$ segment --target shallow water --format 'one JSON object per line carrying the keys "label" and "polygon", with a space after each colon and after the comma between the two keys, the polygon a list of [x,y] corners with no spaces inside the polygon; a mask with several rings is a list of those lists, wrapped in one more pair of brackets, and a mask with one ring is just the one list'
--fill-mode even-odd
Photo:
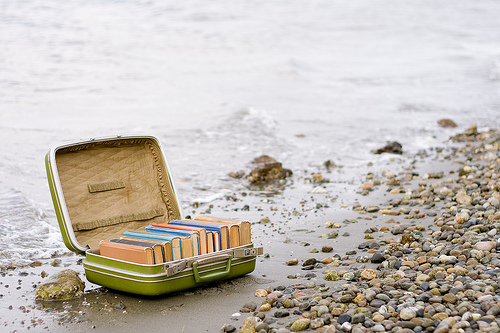
{"label": "shallow water", "polygon": [[[226,176],[228,172],[246,168],[254,157],[264,153],[274,157],[299,174],[301,170],[317,171],[328,158],[345,168],[334,180],[338,182],[355,179],[354,169],[369,162],[382,163],[388,156],[373,156],[370,151],[382,146],[389,140],[398,140],[409,154],[438,145],[450,135],[471,125],[498,127],[500,123],[500,27],[498,23],[499,1],[431,1],[405,2],[393,0],[347,2],[343,1],[252,1],[238,2],[189,0],[173,4],[162,1],[111,1],[97,0],[64,2],[48,0],[42,3],[6,1],[0,4],[0,214],[0,265],[30,261],[65,252],[53,211],[45,176],[44,155],[54,145],[68,141],[120,134],[154,134],[162,140],[183,206],[188,213],[194,200],[207,205],[220,196],[245,189],[243,184]],[[438,128],[436,120],[449,117],[459,124],[457,131]]]}

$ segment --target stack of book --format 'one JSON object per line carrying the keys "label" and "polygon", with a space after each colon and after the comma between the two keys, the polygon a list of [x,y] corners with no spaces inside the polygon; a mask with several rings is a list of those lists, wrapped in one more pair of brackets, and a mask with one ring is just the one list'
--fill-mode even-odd
{"label": "stack of book", "polygon": [[192,220],[172,220],[167,223],[152,223],[142,231],[127,231],[119,238],[99,241],[100,255],[112,258],[142,264],[150,265],[182,259],[223,250],[249,244],[251,243],[251,226],[249,221],[219,218],[207,215],[199,214]]}

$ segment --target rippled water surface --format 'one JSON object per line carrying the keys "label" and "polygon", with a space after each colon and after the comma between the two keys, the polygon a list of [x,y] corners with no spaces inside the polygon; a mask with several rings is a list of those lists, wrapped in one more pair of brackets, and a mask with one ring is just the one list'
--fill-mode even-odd
{"label": "rippled water surface", "polygon": [[263,153],[273,156],[293,170],[313,169],[329,159],[348,167],[386,158],[372,155],[369,151],[384,145],[387,140],[398,140],[409,154],[439,144],[454,132],[437,127],[437,119],[450,118],[459,124],[458,131],[474,123],[482,127],[498,127],[500,123],[500,26],[498,22],[499,1],[336,1],[326,0],[298,1],[211,1],[189,0],[174,3],[162,1],[48,0],[42,2],[4,1],[0,3],[0,211],[0,264],[34,260],[64,251],[48,191],[43,158],[52,145],[68,141],[120,134],[156,134],[163,143],[183,206],[187,207],[194,201],[206,202],[242,186],[225,176],[228,172],[246,168],[253,158]]}

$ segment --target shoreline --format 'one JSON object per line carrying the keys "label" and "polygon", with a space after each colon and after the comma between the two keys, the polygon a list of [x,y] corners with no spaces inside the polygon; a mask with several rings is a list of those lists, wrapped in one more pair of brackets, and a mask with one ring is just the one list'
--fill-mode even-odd
{"label": "shoreline", "polygon": [[[66,302],[34,302],[34,285],[43,280],[42,273],[51,274],[63,268],[73,268],[83,277],[83,268],[77,264],[78,256],[72,256],[40,261],[42,266],[2,269],[2,300],[5,308],[0,318],[8,331],[53,332],[81,332],[90,330],[113,332],[143,329],[164,329],[168,323],[170,332],[218,332],[232,325],[238,333],[251,313],[238,312],[247,302],[255,302],[259,308],[264,298],[254,296],[256,290],[279,287],[278,294],[292,284],[302,284],[300,291],[313,293],[302,287],[312,282],[317,286],[324,284],[330,297],[348,290],[338,289],[344,284],[355,285],[360,282],[325,281],[323,272],[327,270],[353,270],[360,273],[364,270],[377,268],[377,264],[355,261],[359,257],[372,257],[374,252],[381,252],[389,246],[379,244],[380,248],[359,248],[360,244],[372,241],[364,236],[371,234],[374,242],[387,243],[387,238],[392,238],[397,245],[402,234],[394,234],[390,231],[397,223],[408,224],[410,228],[422,223],[426,231],[439,232],[434,220],[443,214],[442,202],[433,205],[397,205],[410,209],[393,216],[398,208],[387,209],[391,200],[405,198],[407,188],[419,188],[418,182],[456,184],[446,182],[449,177],[459,177],[454,154],[473,154],[465,148],[454,149],[448,148],[441,153],[434,151],[435,156],[415,157],[414,162],[404,166],[411,158],[397,158],[376,170],[367,166],[361,183],[349,184],[335,181],[315,184],[306,184],[311,172],[295,176],[291,186],[287,185],[280,196],[271,196],[255,194],[237,198],[236,203],[223,202],[212,210],[211,214],[228,217],[232,215],[258,222],[252,226],[254,244],[263,247],[268,256],[257,257],[256,270],[245,277],[155,299],[149,299],[103,291],[97,286],[87,283],[85,295],[81,298]],[[284,297],[280,296],[270,310],[260,312],[276,331],[283,332],[304,313],[277,318],[275,314]],[[286,266],[288,260],[297,259],[300,265],[307,259],[323,260],[334,255],[341,257],[334,262],[317,265],[305,271],[302,266]],[[332,316],[329,323],[319,327],[325,330],[339,330],[335,323],[339,316]],[[390,178],[382,175],[382,169],[392,169],[395,174]],[[246,203],[252,208],[248,211],[234,210]],[[341,228],[327,228],[326,222],[339,223]],[[326,193],[310,193],[315,187],[324,188]],[[336,230],[340,234],[333,238],[323,237]],[[332,252],[321,252],[326,244],[333,248]],[[358,287],[357,295],[370,288]],[[364,232],[375,226],[379,231]],[[324,177],[330,176],[325,170],[320,170]],[[333,174],[337,177],[341,170],[334,170]],[[429,179],[422,179],[425,174],[433,176]],[[370,189],[362,193],[364,184]],[[402,253],[408,258],[414,253]],[[439,175],[442,170],[442,178],[431,178]],[[411,219],[404,219],[412,214],[416,216]],[[380,231],[384,227],[389,227],[388,231]],[[308,320],[316,319],[312,313]],[[218,315],[212,315],[215,307]],[[402,170],[399,175],[393,170]],[[396,223],[385,223],[392,219]],[[347,255],[350,250],[357,253]],[[405,174],[413,175],[406,179]]]}

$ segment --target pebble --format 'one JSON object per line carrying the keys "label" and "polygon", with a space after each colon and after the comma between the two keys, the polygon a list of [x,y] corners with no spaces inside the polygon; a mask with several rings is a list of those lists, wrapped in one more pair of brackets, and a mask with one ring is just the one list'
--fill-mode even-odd
{"label": "pebble", "polygon": [[372,257],[370,261],[372,262],[370,263],[383,263],[381,262],[385,261],[385,256],[380,252],[375,252]]}
{"label": "pebble", "polygon": [[366,269],[361,272],[361,277],[366,280],[371,280],[377,277],[377,272],[375,270],[371,269]]}
{"label": "pebble", "polygon": [[223,332],[227,333],[231,333],[236,331],[236,327],[235,327],[232,325],[225,325],[223,331]]}
{"label": "pebble", "polygon": [[333,251],[333,247],[331,246],[325,245],[324,247],[323,245],[321,252],[326,253],[332,252]]}
{"label": "pebble", "polygon": [[457,296],[451,293],[446,293],[442,298],[443,301],[449,303],[455,304],[457,301]]}
{"label": "pebble", "polygon": [[365,321],[365,317],[366,317],[364,313],[358,313],[351,317],[351,323],[356,324],[360,323],[364,323]]}
{"label": "pebble", "polygon": [[250,311],[255,311],[257,307],[257,304],[255,302],[251,301],[246,303],[243,306],[243,308],[248,309]]}
{"label": "pebble", "polygon": [[324,314],[329,313],[329,308],[325,305],[323,305],[318,307],[317,312],[318,316],[320,316],[320,317]]}
{"label": "pebble", "polygon": [[317,318],[310,320],[309,326],[314,330],[323,327],[324,325],[325,324],[323,319],[321,318]]}
{"label": "pebble", "polygon": [[286,310],[277,310],[274,314],[275,317],[277,318],[281,318],[286,317],[290,315],[290,312]]}
{"label": "pebble", "polygon": [[342,277],[343,279],[344,280],[349,281],[353,280],[355,276],[354,273],[350,272],[345,273]]}
{"label": "pebble", "polygon": [[408,321],[416,317],[416,313],[413,309],[407,308],[405,308],[401,310],[400,314],[400,318],[403,320]]}
{"label": "pebble", "polygon": [[350,315],[347,313],[343,313],[338,317],[337,322],[340,324],[344,324],[342,323],[348,322],[350,323],[352,319],[351,315]]}
{"label": "pebble", "polygon": [[255,293],[255,296],[258,297],[265,297],[269,294],[268,293],[265,289],[257,289]]}
{"label": "pebble", "polygon": [[306,330],[309,327],[310,323],[310,319],[306,318],[302,318],[295,321],[290,328],[291,331],[293,332],[297,332]]}
{"label": "pebble", "polygon": [[496,248],[496,242],[490,241],[479,241],[481,242],[477,242],[474,246],[474,249],[484,251],[490,252],[492,249]]}
{"label": "pebble", "polygon": [[270,310],[271,310],[272,307],[270,303],[265,303],[261,305],[259,309],[259,312],[266,312]]}

